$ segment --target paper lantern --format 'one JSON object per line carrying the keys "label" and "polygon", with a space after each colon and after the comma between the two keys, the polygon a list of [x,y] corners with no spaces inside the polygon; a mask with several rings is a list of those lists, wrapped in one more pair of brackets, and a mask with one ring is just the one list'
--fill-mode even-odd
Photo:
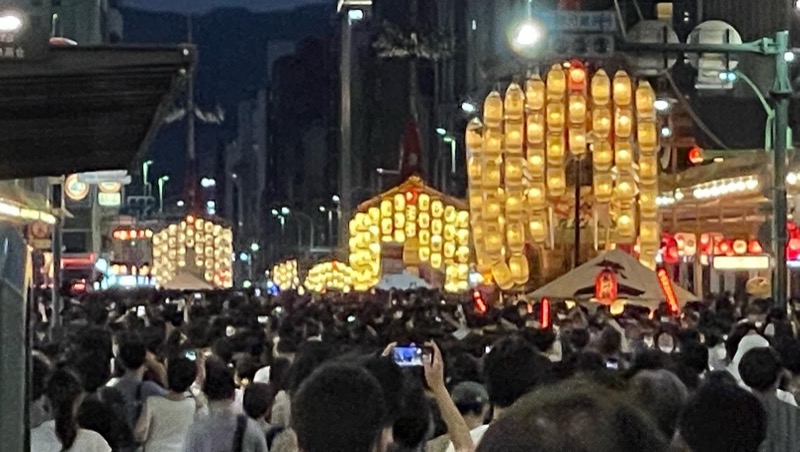
{"label": "paper lantern", "polygon": [[591,95],[595,106],[603,106],[608,104],[611,98],[611,93],[610,80],[607,74],[603,69],[599,69],[593,76],[591,84]]}
{"label": "paper lantern", "polygon": [[610,269],[603,269],[595,276],[594,291],[594,298],[600,302],[605,304],[609,304],[616,300],[618,296],[618,282],[616,273]]}
{"label": "paper lantern", "polygon": [[546,87],[543,80],[537,75],[526,81],[525,88],[525,100],[527,108],[531,110],[540,110],[544,108],[546,96],[545,98]]}
{"label": "paper lantern", "polygon": [[627,106],[631,104],[632,90],[630,77],[623,71],[619,71],[614,75],[613,86],[613,99],[615,104],[621,106]]}
{"label": "paper lantern", "polygon": [[484,104],[484,124],[489,127],[496,128],[501,125],[503,118],[503,101],[498,91],[492,91],[486,98]]}

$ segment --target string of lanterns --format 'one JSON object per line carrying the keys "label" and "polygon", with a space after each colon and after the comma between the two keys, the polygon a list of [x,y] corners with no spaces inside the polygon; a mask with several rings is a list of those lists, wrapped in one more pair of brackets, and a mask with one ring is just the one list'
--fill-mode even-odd
{"label": "string of lanterns", "polygon": [[297,260],[293,259],[280,263],[273,266],[272,273],[272,281],[281,291],[295,289],[299,287],[300,283]]}

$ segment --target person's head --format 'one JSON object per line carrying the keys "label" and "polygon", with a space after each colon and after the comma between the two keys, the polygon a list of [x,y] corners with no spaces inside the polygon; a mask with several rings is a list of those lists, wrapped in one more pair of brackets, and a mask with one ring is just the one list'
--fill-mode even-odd
{"label": "person's head", "polygon": [[268,384],[262,383],[250,383],[245,389],[243,397],[243,408],[245,413],[251,418],[256,420],[264,418],[268,413],[271,406],[272,393]]}
{"label": "person's head", "polygon": [[372,375],[362,368],[344,364],[330,364],[322,367],[316,371],[303,382],[292,398],[292,426],[297,435],[299,450],[303,452],[366,452],[383,451],[383,439],[385,408],[381,387]]}
{"label": "person's head", "polygon": [[766,347],[757,347],[746,352],[739,363],[738,370],[743,382],[749,387],[756,391],[764,393],[776,390],[782,368],[778,354],[772,348]]}
{"label": "person's head", "polygon": [[660,452],[666,450],[666,441],[651,420],[635,406],[629,403],[617,392],[584,382],[578,383],[573,380],[554,387],[546,387],[525,396],[505,412],[503,416],[491,425],[478,445],[477,452],[546,452],[569,451],[596,452]]}
{"label": "person's head", "polygon": [[258,363],[250,355],[246,355],[236,359],[235,375],[237,383],[242,386],[246,386],[253,381],[255,375],[259,369]]}
{"label": "person's head", "polygon": [[451,393],[451,398],[459,411],[471,429],[482,425],[491,406],[488,393],[484,386],[476,382],[462,382],[454,387]]}
{"label": "person's head", "polygon": [[331,356],[330,348],[321,342],[309,342],[304,345],[297,354],[288,371],[287,380],[288,391],[292,393],[297,390],[302,383],[308,376]]}
{"label": "person's head", "polygon": [[168,390],[178,393],[186,392],[191,386],[195,380],[197,375],[197,366],[196,362],[185,358],[175,358],[168,362],[167,370]]}
{"label": "person's head", "polygon": [[121,365],[128,371],[136,371],[143,367],[145,362],[147,350],[144,342],[135,334],[130,333],[128,334],[123,334],[119,339],[119,349],[118,358]]}
{"label": "person's head", "polygon": [[96,353],[86,352],[77,357],[74,364],[74,367],[83,383],[84,390],[88,393],[93,393],[98,389],[104,386],[108,381],[111,376],[110,362],[104,356]]}
{"label": "person's head", "polygon": [[46,394],[55,422],[56,433],[63,450],[69,450],[74,443],[77,436],[78,426],[76,420],[77,411],[83,398],[83,390],[81,380],[73,373],[65,369],[59,369],[54,372],[47,383]]}
{"label": "person's head", "polygon": [[618,331],[610,327],[603,328],[603,330],[599,338],[597,345],[598,352],[602,354],[605,357],[610,357],[618,354],[621,350],[622,336]]}
{"label": "person's head", "polygon": [[681,343],[681,350],[679,356],[679,360],[690,369],[699,375],[708,370],[708,364],[709,352],[707,347],[698,341],[689,340]]}
{"label": "person's head", "polygon": [[766,436],[766,413],[760,401],[746,390],[727,380],[718,379],[702,386],[689,400],[680,418],[678,426],[679,440],[683,440],[692,452],[756,452]]}
{"label": "person's head", "polygon": [[203,391],[210,401],[232,401],[235,395],[235,386],[233,373],[229,367],[217,359],[213,359],[206,362],[205,370],[206,375],[203,387]]}
{"label": "person's head", "polygon": [[484,374],[491,402],[496,408],[506,408],[510,406],[518,399],[544,381],[552,366],[550,362],[538,352],[531,344],[519,337],[513,336],[502,339],[495,344],[492,349],[484,358]]}
{"label": "person's head", "polygon": [[573,349],[573,350],[577,351],[582,350],[587,347],[591,339],[589,331],[584,328],[577,328],[570,331],[568,337],[569,343]]}
{"label": "person's head", "polygon": [[671,438],[677,425],[678,417],[689,395],[687,388],[676,375],[666,370],[646,370],[637,373],[631,380],[630,389],[634,402],[654,419],[666,437]]}

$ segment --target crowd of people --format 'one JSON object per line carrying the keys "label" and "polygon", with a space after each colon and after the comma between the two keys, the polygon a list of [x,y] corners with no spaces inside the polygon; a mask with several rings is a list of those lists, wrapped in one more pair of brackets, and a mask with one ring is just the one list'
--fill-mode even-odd
{"label": "crowd of people", "polygon": [[91,293],[66,307],[64,337],[54,341],[39,327],[34,351],[30,432],[31,451],[363,452],[670,451],[703,452],[800,451],[800,419],[796,402],[800,392],[800,341],[797,318],[765,300],[734,299],[728,293],[684,306],[676,317],[664,305],[654,310],[630,306],[615,317],[602,305],[553,301],[548,314],[540,311],[541,304],[518,296],[477,305],[472,296],[454,297],[427,288],[404,291],[314,295],[291,291],[273,296],[251,291]]}

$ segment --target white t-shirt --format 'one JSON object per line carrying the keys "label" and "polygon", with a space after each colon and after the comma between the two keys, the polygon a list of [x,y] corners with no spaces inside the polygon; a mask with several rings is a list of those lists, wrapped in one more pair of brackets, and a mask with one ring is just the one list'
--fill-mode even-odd
{"label": "white t-shirt", "polygon": [[[31,451],[38,452],[62,452],[62,445],[56,434],[55,427],[55,421],[50,420],[31,430],[30,441],[31,439]],[[94,431],[83,429],[78,429],[76,438],[72,447],[66,452],[111,452],[112,449],[100,434]]]}
{"label": "white t-shirt", "polygon": [[[477,447],[485,433],[489,429],[489,424],[485,424],[475,428],[470,433],[474,446]],[[451,441],[446,451],[447,452],[455,452],[455,448]]]}
{"label": "white t-shirt", "polygon": [[196,406],[196,401],[191,398],[175,401],[162,397],[148,397],[142,413],[148,426],[147,437],[144,446],[144,451],[182,452],[189,429],[195,418]]}

